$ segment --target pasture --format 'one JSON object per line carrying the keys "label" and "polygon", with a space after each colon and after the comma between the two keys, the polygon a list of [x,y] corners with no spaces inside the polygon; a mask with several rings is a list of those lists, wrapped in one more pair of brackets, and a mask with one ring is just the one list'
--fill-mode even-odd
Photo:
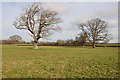
{"label": "pasture", "polygon": [[76,47],[60,46],[39,46],[39,48],[38,50],[34,50],[32,46],[25,46],[7,45],[3,45],[2,60],[3,64],[2,67],[3,72],[2,73],[3,78],[117,78],[118,76],[118,48],[116,47],[98,47],[94,49],[95,48],[89,47],[83,47],[85,48],[80,47]]}

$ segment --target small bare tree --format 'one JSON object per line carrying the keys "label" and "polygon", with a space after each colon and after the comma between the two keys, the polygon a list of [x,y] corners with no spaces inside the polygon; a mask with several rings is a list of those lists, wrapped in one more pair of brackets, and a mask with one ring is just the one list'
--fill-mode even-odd
{"label": "small bare tree", "polygon": [[18,35],[12,35],[14,36],[10,36],[8,40],[14,41],[18,42],[16,41],[22,41],[22,37]]}
{"label": "small bare tree", "polygon": [[106,31],[107,23],[106,22],[98,18],[96,18],[91,20],[90,20],[86,23],[88,24],[80,24],[80,26],[84,33],[85,29],[86,30],[89,42],[93,45],[93,48],[95,48],[95,44],[101,41],[106,42],[107,42],[111,39],[110,34],[109,35],[107,29]]}
{"label": "small bare tree", "polygon": [[81,44],[82,46],[83,47],[84,47],[87,41],[87,32],[82,31],[82,32],[78,34],[78,35],[75,39],[75,41]]}
{"label": "small bare tree", "polygon": [[14,23],[14,25],[17,29],[24,30],[22,29],[27,30],[31,33],[31,35],[34,41],[34,48],[37,49],[38,47],[38,40],[41,38],[45,38],[49,36],[49,35],[53,33],[54,30],[58,30],[62,29],[58,26],[57,27],[57,23],[60,23],[61,21],[61,19],[57,17],[58,13],[56,11],[48,9],[44,9],[41,5],[42,4],[37,3],[33,3],[32,5],[25,8],[25,12],[22,14],[21,15],[18,19],[17,17]]}

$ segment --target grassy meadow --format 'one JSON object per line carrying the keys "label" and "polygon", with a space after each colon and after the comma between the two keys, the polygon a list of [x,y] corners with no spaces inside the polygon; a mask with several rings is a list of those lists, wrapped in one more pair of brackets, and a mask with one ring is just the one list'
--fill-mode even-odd
{"label": "grassy meadow", "polygon": [[3,45],[2,60],[3,63],[2,68],[3,71],[2,76],[4,78],[84,78],[117,78],[118,76],[118,48],[116,47],[98,47],[94,49],[95,48],[89,47],[83,47],[85,48],[80,47],[76,47],[58,46],[39,46],[39,49],[37,50],[33,49],[32,46],[25,46],[7,45]]}

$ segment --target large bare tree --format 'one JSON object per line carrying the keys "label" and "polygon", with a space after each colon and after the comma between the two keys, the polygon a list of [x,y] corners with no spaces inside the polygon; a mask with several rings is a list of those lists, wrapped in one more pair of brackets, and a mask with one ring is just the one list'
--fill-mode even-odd
{"label": "large bare tree", "polygon": [[107,29],[106,31],[107,24],[108,23],[98,18],[94,18],[96,19],[88,20],[86,24],[82,23],[81,25],[80,23],[80,26],[84,33],[85,32],[86,32],[88,37],[87,38],[89,41],[93,46],[93,48],[95,48],[95,44],[101,41],[102,42],[107,42],[111,39],[110,34],[109,35]]}
{"label": "large bare tree", "polygon": [[54,30],[58,30],[62,29],[56,24],[61,22],[61,20],[58,16],[57,18],[58,13],[56,11],[48,9],[44,9],[41,4],[42,3],[34,3],[30,6],[26,7],[24,11],[25,11],[23,14],[22,13],[18,19],[17,17],[14,23],[14,25],[17,29],[24,30],[22,29],[27,30],[28,30],[34,41],[34,48],[37,49],[38,47],[38,41],[40,38],[44,38],[49,36],[49,35],[53,33]]}

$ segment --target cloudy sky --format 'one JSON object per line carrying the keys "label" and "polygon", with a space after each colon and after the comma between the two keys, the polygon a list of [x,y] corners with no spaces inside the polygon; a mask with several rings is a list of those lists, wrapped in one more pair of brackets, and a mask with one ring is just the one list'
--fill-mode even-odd
{"label": "cloudy sky", "polygon": [[[82,23],[88,20],[95,18],[99,18],[107,22],[108,23],[108,27],[107,29],[112,36],[114,38],[109,42],[118,42],[118,3],[116,2],[53,2],[49,3],[47,2],[42,3],[42,4],[44,8],[48,8],[56,10],[59,14],[58,16],[64,21],[58,25],[62,28],[62,31],[56,32],[51,36],[49,38],[50,40],[48,41],[65,40],[70,39],[74,39],[77,35],[79,32],[79,31],[78,27],[74,24],[78,23]],[[18,30],[12,25],[15,19],[15,17],[19,17],[19,15],[23,12],[23,8],[27,6],[33,4],[30,2],[3,2],[2,5],[2,24],[1,22],[2,26],[2,39],[8,39],[10,36],[15,35],[19,35],[24,39],[22,40],[28,41],[32,41],[32,38],[30,36],[28,31],[24,30]],[[42,39],[40,40],[45,41],[47,40],[42,40]]]}

